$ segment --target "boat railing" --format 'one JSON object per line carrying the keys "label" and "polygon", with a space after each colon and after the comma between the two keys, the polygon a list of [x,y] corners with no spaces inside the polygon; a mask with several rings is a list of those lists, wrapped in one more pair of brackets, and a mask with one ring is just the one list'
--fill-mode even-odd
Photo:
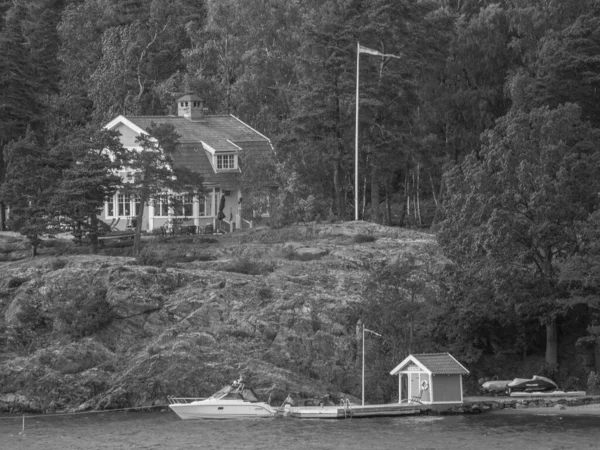
{"label": "boat railing", "polygon": [[191,403],[197,401],[205,400],[205,398],[193,397],[180,397],[168,396],[167,398],[170,404],[174,404]]}

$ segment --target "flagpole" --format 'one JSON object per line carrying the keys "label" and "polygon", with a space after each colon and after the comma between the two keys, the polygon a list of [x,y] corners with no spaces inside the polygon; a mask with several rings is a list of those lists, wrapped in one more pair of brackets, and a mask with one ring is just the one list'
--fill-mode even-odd
{"label": "flagpole", "polygon": [[355,123],[355,220],[359,221],[359,175],[358,171],[359,159],[359,75],[360,63],[359,65],[361,51],[368,54],[379,56],[383,58],[396,58],[400,59],[400,56],[389,54],[385,54],[373,49],[365,47],[361,47],[359,42],[357,40],[357,51],[356,74],[356,100]]}
{"label": "flagpole", "polygon": [[359,142],[359,71],[360,49],[360,45],[357,41],[357,52],[356,75],[356,100],[355,123],[355,220],[358,221],[359,219],[359,210],[358,201],[359,183],[358,164],[359,152],[358,148]]}
{"label": "flagpole", "polygon": [[372,330],[366,329],[364,323],[362,323],[362,384],[361,393],[362,391],[361,405],[364,406],[365,390],[365,331],[369,332],[379,337],[382,337],[382,335]]}

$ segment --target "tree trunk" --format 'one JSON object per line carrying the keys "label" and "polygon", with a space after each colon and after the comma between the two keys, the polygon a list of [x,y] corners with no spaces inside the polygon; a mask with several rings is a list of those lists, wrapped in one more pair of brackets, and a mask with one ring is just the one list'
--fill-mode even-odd
{"label": "tree trunk", "polygon": [[0,200],[0,231],[6,231],[6,206],[4,202]]}
{"label": "tree trunk", "polygon": [[142,219],[143,215],[145,206],[148,200],[147,198],[140,198],[139,206],[136,217],[136,224],[134,237],[133,256],[138,257],[141,251],[141,241]]}
{"label": "tree trunk", "polygon": [[416,186],[416,203],[415,203],[417,214],[416,213],[417,222],[419,226],[422,226],[422,222],[420,206],[420,167],[421,166],[417,165]]}
{"label": "tree trunk", "polygon": [[338,220],[345,220],[345,199],[343,193],[342,185],[341,181],[342,177],[342,173],[341,167],[339,161],[336,161],[334,168],[334,185],[338,218]]}
{"label": "tree trunk", "polygon": [[546,323],[546,355],[545,360],[547,365],[552,369],[556,369],[558,363],[557,350],[558,345],[556,320],[553,318],[550,322]]}
{"label": "tree trunk", "polygon": [[366,203],[367,193],[367,184],[368,182],[367,177],[365,177],[363,185],[363,197],[362,206],[361,217],[364,219],[366,211],[366,207],[367,201]]}
{"label": "tree trunk", "polygon": [[595,368],[595,370],[597,374],[600,373],[600,344],[598,343],[597,342],[594,346]]}
{"label": "tree trunk", "polygon": [[390,196],[391,194],[391,190],[389,178],[387,178],[385,183],[385,187],[386,199],[385,198],[386,206],[386,225],[391,226],[392,224],[391,202]]}
{"label": "tree trunk", "polygon": [[96,214],[90,214],[90,223],[91,227],[90,232],[90,254],[98,254],[98,220]]}
{"label": "tree trunk", "polygon": [[371,169],[371,221],[374,223],[380,223],[380,206],[379,183],[379,171],[377,166],[373,165]]}
{"label": "tree trunk", "polygon": [[408,197],[407,188],[407,184],[405,181],[404,186],[404,191],[401,196],[400,198],[403,200],[400,209],[400,214],[398,226],[404,226],[405,222],[406,213],[408,208],[408,203],[407,205]]}

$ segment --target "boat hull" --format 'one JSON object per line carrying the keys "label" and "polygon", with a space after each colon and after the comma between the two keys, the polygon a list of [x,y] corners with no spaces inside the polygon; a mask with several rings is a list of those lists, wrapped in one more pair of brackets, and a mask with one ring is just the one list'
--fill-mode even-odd
{"label": "boat hull", "polygon": [[174,404],[168,405],[180,418],[185,420],[194,419],[229,419],[252,418],[271,417],[275,415],[276,411],[267,404],[259,402],[257,403],[231,403],[221,402],[217,403],[200,401],[200,402]]}

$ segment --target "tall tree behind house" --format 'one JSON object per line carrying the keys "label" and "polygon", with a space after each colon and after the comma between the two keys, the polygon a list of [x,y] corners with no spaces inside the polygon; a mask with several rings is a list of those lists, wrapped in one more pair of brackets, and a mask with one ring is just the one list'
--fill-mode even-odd
{"label": "tall tree behind house", "polygon": [[[29,52],[23,30],[27,16],[26,8],[19,3],[12,6],[7,12],[4,18],[4,25],[0,35],[0,186],[4,184],[6,179],[6,147],[10,141],[15,141],[24,136],[28,126],[33,132],[41,126],[40,115],[42,108],[35,94],[40,87],[38,81],[35,77],[35,69],[29,56]],[[6,224],[6,209],[7,205],[5,199],[0,201],[0,230],[5,230]]]}

